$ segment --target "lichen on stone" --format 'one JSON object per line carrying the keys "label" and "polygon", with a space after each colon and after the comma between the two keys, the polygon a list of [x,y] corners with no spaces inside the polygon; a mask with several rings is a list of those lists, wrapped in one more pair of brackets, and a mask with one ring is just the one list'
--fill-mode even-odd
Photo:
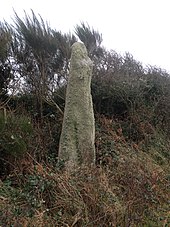
{"label": "lichen on stone", "polygon": [[93,64],[88,56],[86,48],[84,44],[76,42],[72,47],[71,61],[70,66],[70,71],[69,75],[66,95],[66,99],[62,131],[60,139],[59,154],[59,160],[64,160],[66,166],[73,166],[81,164],[89,165],[94,164],[95,158],[95,148],[94,144],[95,136],[95,123],[94,119],[93,106],[91,94],[91,81]]}

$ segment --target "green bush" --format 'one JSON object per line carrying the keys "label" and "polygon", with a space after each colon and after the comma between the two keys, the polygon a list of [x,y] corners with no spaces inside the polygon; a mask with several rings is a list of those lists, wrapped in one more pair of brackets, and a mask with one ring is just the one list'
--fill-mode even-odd
{"label": "green bush", "polygon": [[141,126],[144,122],[145,125],[151,125],[152,127],[164,129],[169,135],[170,123],[170,88],[170,78],[167,72],[158,68],[149,66],[148,68],[144,68],[139,62],[135,61],[131,55],[127,54],[123,57],[120,56],[113,52],[106,52],[104,56],[95,64],[94,69],[92,83],[92,94],[95,112],[103,115],[112,119],[117,119],[121,120],[122,125],[126,137],[136,141],[145,138],[145,132],[141,130]]}
{"label": "green bush", "polygon": [[24,116],[16,116],[12,114],[7,114],[7,116],[5,116],[2,112],[0,115],[0,141],[0,148],[1,154],[5,153],[9,155],[16,156],[21,155],[25,153],[27,149],[29,140],[30,138],[33,134],[33,128],[31,122],[31,121],[28,117]]}

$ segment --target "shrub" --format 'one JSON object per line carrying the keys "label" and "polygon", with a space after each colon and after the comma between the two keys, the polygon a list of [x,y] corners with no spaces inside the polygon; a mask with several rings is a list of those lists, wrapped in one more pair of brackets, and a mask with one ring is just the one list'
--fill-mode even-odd
{"label": "shrub", "polygon": [[0,116],[0,165],[1,163],[0,167],[1,177],[2,175],[6,176],[15,165],[15,159],[24,156],[28,149],[30,141],[33,135],[33,127],[30,118],[25,116],[20,116],[9,113],[5,116],[1,111]]}
{"label": "shrub", "polygon": [[1,140],[0,147],[1,152],[4,152],[8,154],[16,156],[22,154],[27,150],[28,140],[33,133],[33,129],[32,126],[31,121],[28,117],[22,116],[15,116],[11,114],[8,114],[5,120],[3,113],[0,116],[0,123],[2,127],[1,126],[0,136]]}

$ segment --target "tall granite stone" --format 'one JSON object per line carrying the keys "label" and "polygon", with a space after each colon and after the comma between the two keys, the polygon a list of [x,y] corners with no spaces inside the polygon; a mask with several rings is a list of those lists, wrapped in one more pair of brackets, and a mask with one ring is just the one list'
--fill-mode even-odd
{"label": "tall granite stone", "polygon": [[93,64],[89,57],[88,57],[86,48],[83,43],[77,42],[73,44],[71,57],[70,70],[67,87],[66,95],[66,99],[62,129],[60,140],[59,151],[59,160],[64,160],[66,167],[71,168],[82,164],[89,165],[94,164],[95,160],[95,147],[94,143],[95,139],[95,125],[93,107],[92,99],[91,94],[91,81]]}

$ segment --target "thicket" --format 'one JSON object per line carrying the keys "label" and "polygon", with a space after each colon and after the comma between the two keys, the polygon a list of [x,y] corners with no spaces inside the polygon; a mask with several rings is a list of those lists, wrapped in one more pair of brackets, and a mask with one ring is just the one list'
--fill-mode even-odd
{"label": "thicket", "polygon": [[[65,34],[50,27],[42,18],[36,16],[33,11],[31,16],[26,14],[23,20],[15,13],[14,24],[0,23],[0,178],[0,226],[7,226],[156,226],[168,226],[170,221],[169,211],[170,185],[170,171],[169,167],[170,155],[170,74],[164,70],[151,66],[144,67],[127,52],[123,57],[114,51],[105,49],[102,45],[102,35],[88,25],[83,23],[75,27],[74,34]],[[57,162],[57,154],[63,116],[71,46],[78,38],[84,42],[90,56],[94,63],[92,83],[92,93],[96,123],[96,167],[90,170],[83,166],[72,173],[62,171],[63,163]]]}

